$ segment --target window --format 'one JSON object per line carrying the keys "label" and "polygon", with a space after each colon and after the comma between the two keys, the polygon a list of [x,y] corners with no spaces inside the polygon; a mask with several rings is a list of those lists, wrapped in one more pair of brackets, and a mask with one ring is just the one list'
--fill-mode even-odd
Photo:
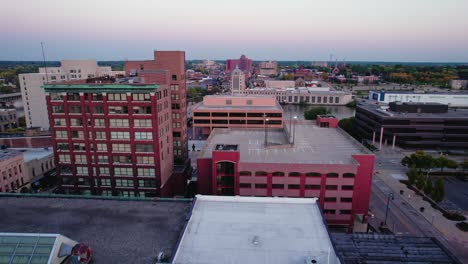
{"label": "window", "polygon": [[300,177],[301,174],[298,172],[290,172],[289,175],[289,177]]}
{"label": "window", "polygon": [[100,176],[101,175],[109,175],[110,173],[110,171],[108,167],[99,167]]}
{"label": "window", "polygon": [[126,93],[112,93],[108,94],[108,100],[111,101],[125,101],[127,100],[127,96]]}
{"label": "window", "polygon": [[112,151],[117,152],[131,152],[131,145],[129,144],[112,144]]}
{"label": "window", "polygon": [[172,91],[178,91],[179,89],[179,85],[171,85],[170,87]]}
{"label": "window", "polygon": [[153,149],[153,145],[149,144],[137,144],[135,145],[136,149],[136,152],[151,152],[155,151]]}
{"label": "window", "polygon": [[71,118],[70,120],[71,126],[82,126],[83,124],[82,119]]}
{"label": "window", "polygon": [[306,177],[321,177],[321,173],[315,172],[308,172],[310,173],[306,173]]}
{"label": "window", "polygon": [[60,156],[59,154],[59,162],[66,163],[67,163],[71,162],[70,157],[70,155],[61,154]]}
{"label": "window", "polygon": [[80,95],[77,93],[67,93],[67,100],[70,101],[79,101],[80,99]]}
{"label": "window", "polygon": [[344,185],[340,187],[342,188],[340,189],[345,190],[353,190],[353,186],[351,185]]}
{"label": "window", "polygon": [[128,107],[126,106],[109,106],[108,109],[109,114],[128,114]]}
{"label": "window", "polygon": [[336,202],[337,201],[336,197],[325,197],[324,201],[327,202]]}
{"label": "window", "polygon": [[84,137],[84,132],[82,131],[72,131],[72,138],[77,139],[83,139]]}
{"label": "window", "polygon": [[111,180],[109,179],[100,179],[101,185],[102,186],[111,186]]}
{"label": "window", "polygon": [[240,171],[239,174],[241,176],[250,176],[253,174],[249,171]]}
{"label": "window", "polygon": [[338,186],[336,185],[326,185],[326,190],[337,190],[338,188]]}
{"label": "window", "polygon": [[341,215],[346,215],[351,214],[351,210],[341,210],[339,211]]}
{"label": "window", "polygon": [[133,176],[133,172],[132,168],[127,168],[115,167],[114,170],[114,175],[117,176]]}
{"label": "window", "polygon": [[103,96],[104,95],[100,94],[93,93],[92,96],[92,101],[103,101]]}
{"label": "window", "polygon": [[141,177],[150,176],[155,176],[155,170],[151,168],[138,168],[138,176],[143,176]]}
{"label": "window", "polygon": [[148,119],[135,119],[134,122],[134,126],[137,127],[152,127],[152,120]]}
{"label": "window", "polygon": [[87,163],[87,160],[85,155],[75,155],[75,162],[78,163]]}
{"label": "window", "polygon": [[322,212],[324,212],[324,214],[336,214],[336,210],[332,209],[326,209]]}
{"label": "window", "polygon": [[180,109],[180,104],[171,104],[171,108],[172,110],[176,110]]}
{"label": "window", "polygon": [[154,164],[154,157],[150,156],[137,156],[137,164]]}
{"label": "window", "polygon": [[300,185],[296,184],[288,184],[288,189],[300,189]]}
{"label": "window", "polygon": [[134,135],[135,135],[135,139],[138,140],[149,140],[153,139],[152,132],[135,132]]}
{"label": "window", "polygon": [[284,184],[272,184],[272,188],[275,189],[284,189]]}
{"label": "window", "polygon": [[61,93],[50,93],[50,97],[52,101],[62,101],[63,99],[63,97]]}
{"label": "window", "polygon": [[305,189],[312,190],[320,190],[321,186],[319,185],[305,185]]}
{"label": "window", "polygon": [[180,98],[178,94],[172,94],[171,96],[171,100],[179,100],[179,98]]}
{"label": "window", "polygon": [[272,176],[279,177],[285,176],[285,173],[283,172],[274,172],[273,171]]}
{"label": "window", "polygon": [[354,178],[355,176],[355,174],[353,173],[344,173],[343,176],[345,178]]}
{"label": "window", "polygon": [[97,144],[97,150],[100,151],[107,151],[107,144]]}
{"label": "window", "polygon": [[108,156],[102,155],[98,155],[98,163],[108,163]]}
{"label": "window", "polygon": [[267,172],[263,171],[256,171],[255,174],[255,176],[267,176]]}
{"label": "window", "polygon": [[94,119],[94,126],[97,127],[105,127],[105,120],[103,119]]}
{"label": "window", "polygon": [[255,188],[258,189],[263,189],[267,188],[267,184],[255,184]]}
{"label": "window", "polygon": [[173,81],[177,81],[177,75],[172,75],[172,79]]}
{"label": "window", "polygon": [[226,105],[232,105],[232,100],[231,99],[227,99],[226,101]]}
{"label": "window", "polygon": [[96,131],[96,139],[106,139],[106,132],[102,131]]}
{"label": "window", "polygon": [[72,106],[69,106],[69,113],[82,113],[82,111],[81,106],[74,105],[70,105]]}
{"label": "window", "polygon": [[115,181],[116,187],[133,187],[134,185],[134,184],[133,180],[123,179],[116,179]]}
{"label": "window", "polygon": [[56,138],[68,138],[68,132],[66,131],[62,131],[58,130],[57,132],[56,130]]}
{"label": "window", "polygon": [[52,106],[52,113],[64,113],[64,107],[62,106]]}
{"label": "window", "polygon": [[343,202],[349,202],[347,203],[352,202],[352,198],[344,197],[340,198],[340,201]]}
{"label": "window", "polygon": [[112,156],[113,160],[114,163],[129,164],[133,163],[132,162],[132,160],[131,156]]}
{"label": "window", "polygon": [[252,105],[252,103],[253,105],[252,100],[247,100],[246,104],[248,105]]}
{"label": "window", "polygon": [[86,167],[78,167],[80,166],[76,167],[77,173],[79,175],[88,175],[88,168]]}
{"label": "window", "polygon": [[127,119],[110,119],[110,123],[109,121],[110,127],[121,127],[128,128],[129,126],[129,120]]}
{"label": "window", "polygon": [[180,128],[181,127],[181,123],[179,122],[174,122],[172,124],[174,129],[175,128]]}
{"label": "window", "polygon": [[104,110],[102,106],[93,106],[93,113],[96,114],[104,114]]}
{"label": "window", "polygon": [[156,186],[156,181],[151,179],[146,179],[144,180],[140,180],[138,181],[140,189],[141,188],[155,188]]}
{"label": "window", "polygon": [[112,133],[111,131],[111,139],[130,139],[130,133],[128,132],[117,132],[113,131]]}
{"label": "window", "polygon": [[132,94],[132,97],[134,101],[149,101],[151,100],[150,95],[151,94],[147,94],[139,93],[137,94]]}
{"label": "window", "polygon": [[339,174],[337,173],[327,173],[326,176],[328,177],[335,178],[339,177]]}
{"label": "window", "polygon": [[66,120],[63,118],[57,118],[55,119],[54,120],[54,125],[57,126],[66,126]]}
{"label": "window", "polygon": [[249,183],[240,183],[240,188],[251,188],[251,184]]}

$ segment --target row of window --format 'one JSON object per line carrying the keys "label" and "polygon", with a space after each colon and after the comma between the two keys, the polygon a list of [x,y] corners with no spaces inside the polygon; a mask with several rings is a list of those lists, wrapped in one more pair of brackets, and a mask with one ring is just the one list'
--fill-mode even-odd
{"label": "row of window", "polygon": [[[127,106],[108,106],[108,114],[129,114],[130,112]],[[152,106],[135,106],[131,108],[131,113],[136,114],[152,114]],[[79,114],[83,113],[82,111],[82,107],[78,105],[68,105],[68,112],[72,114]],[[52,113],[65,113],[65,105],[53,105],[52,108]],[[92,110],[93,114],[104,114],[104,106],[92,106]],[[85,106],[86,113],[90,113],[90,109],[89,106]],[[168,104],[169,103],[165,102],[165,107],[163,108],[168,108]],[[158,111],[162,111],[162,106],[158,107]]]}
{"label": "row of window", "polygon": [[[248,171],[240,171],[239,174],[241,176],[253,176],[251,175],[260,176],[268,176],[268,172],[262,171],[257,171],[252,174],[252,172]],[[304,174],[305,176],[308,177],[321,177],[323,173],[315,172],[309,172]],[[283,172],[282,172],[277,171],[270,174],[273,176],[278,177],[283,177],[287,175]],[[289,172],[287,177],[299,177],[303,174],[302,173],[298,172]],[[344,173],[341,175],[345,178],[354,178],[356,174],[352,173]],[[338,173],[331,172],[333,173],[326,173],[326,177],[335,178],[339,177]]]}
{"label": "row of window", "polygon": [[[126,168],[116,167],[112,170],[114,170],[113,176],[129,176],[134,177],[133,168]],[[155,168],[137,168],[137,175],[135,176],[142,177],[146,177],[155,176]],[[99,175],[111,175],[111,170],[107,167],[98,167],[100,168],[92,167],[93,175],[96,175],[99,171]],[[84,175],[88,176],[90,172],[88,167],[84,166],[76,166],[76,175]],[[64,167],[60,170],[62,174],[72,174],[71,167]]]}
{"label": "row of window", "polygon": [[[109,119],[109,126],[112,127],[123,127],[128,128],[129,126],[129,120],[127,119]],[[133,122],[134,127],[152,127],[152,120],[150,119],[134,119]],[[103,119],[89,119],[87,120],[88,126],[101,127],[105,127],[106,125],[105,120]],[[70,118],[70,125],[73,126],[81,126],[83,125],[83,121],[82,119],[74,118]],[[57,126],[66,126],[66,119],[64,118],[55,118],[54,121],[54,125]],[[92,121],[94,121],[94,125],[93,123]]]}
{"label": "row of window", "polygon": [[[113,163],[128,164],[133,164],[132,160],[132,156],[128,155],[111,155]],[[136,156],[136,164],[154,164],[154,157],[150,156]],[[95,156],[91,156],[91,163],[109,163],[109,156],[105,155],[98,155],[96,159]],[[80,163],[87,164],[87,155],[74,155],[75,163]],[[59,154],[59,161],[62,163],[71,163],[71,156],[68,154]]]}
{"label": "row of window", "polygon": [[[259,183],[255,184],[247,183],[240,183],[240,188],[252,188],[253,185],[255,189],[265,189],[267,188],[267,184],[263,184]],[[322,186],[318,185],[309,185],[307,184],[303,187],[307,190],[320,190]],[[272,184],[272,189],[283,189],[285,188],[285,184]],[[287,184],[287,189],[300,189],[300,185],[298,184]],[[326,185],[325,188],[327,190],[338,190],[338,185]],[[353,185],[342,185],[340,190],[353,190]]]}
{"label": "row of window", "polygon": [[[129,144],[112,144],[111,147],[112,147],[112,151],[117,152],[131,152],[131,145]],[[135,152],[153,152],[154,150],[153,145],[149,144],[135,144]],[[78,151],[86,151],[86,147],[88,146],[84,143],[73,143],[72,145],[72,149]],[[107,144],[96,144],[96,148],[95,149],[93,145],[90,145],[90,150],[92,151],[96,150],[97,151],[108,151]],[[57,143],[57,149],[61,151],[69,151],[70,147],[68,143]]]}
{"label": "row of window", "polygon": [[[130,132],[114,131],[113,130],[110,134],[110,139],[120,140],[124,139],[125,140],[129,140],[130,138]],[[153,133],[151,132],[134,132],[134,139],[137,140],[152,140],[153,138]],[[72,131],[71,136],[71,138],[76,139],[84,139],[84,132],[82,131]],[[63,139],[68,138],[68,131],[63,131],[59,130],[54,134],[56,134],[56,138]],[[102,131],[97,131],[95,135],[96,140],[97,139],[106,139],[106,133]],[[89,138],[92,139],[92,132],[89,132]]]}
{"label": "row of window", "polygon": [[[65,98],[69,101],[80,101],[80,93],[68,93],[65,95],[62,93],[50,93],[51,100],[57,101],[61,101],[65,99]],[[107,96],[108,101],[127,101],[127,93],[108,93]],[[149,93],[132,93],[131,98],[135,101],[151,101],[151,97]],[[92,99],[90,100],[94,101],[103,101],[103,95],[101,94],[91,93],[93,94],[84,94],[84,98]],[[54,77],[56,76],[52,76],[52,78]]]}
{"label": "row of window", "polygon": [[[8,168],[8,177],[11,178],[12,178],[13,175],[18,175],[18,170],[20,174],[21,172],[22,174],[22,167],[20,164],[17,166],[15,166],[11,168]],[[2,179],[5,180],[7,179],[7,171],[5,170],[1,172],[2,176]]]}
{"label": "row of window", "polygon": [[[328,215],[332,214],[336,214],[337,210],[333,209],[325,209],[323,210],[324,214]],[[339,210],[339,214],[342,215],[349,215],[353,212],[350,210]]]}
{"label": "row of window", "polygon": [[[94,185],[97,186],[97,185],[105,187],[111,187],[113,182],[115,187],[132,188],[137,186],[141,188],[156,188],[156,181],[152,179],[141,179],[137,180],[125,179],[94,179]],[[89,186],[90,182],[88,178],[78,177],[76,181],[78,185],[85,185]],[[72,184],[74,179],[67,179],[67,178],[63,180],[68,184]]]}

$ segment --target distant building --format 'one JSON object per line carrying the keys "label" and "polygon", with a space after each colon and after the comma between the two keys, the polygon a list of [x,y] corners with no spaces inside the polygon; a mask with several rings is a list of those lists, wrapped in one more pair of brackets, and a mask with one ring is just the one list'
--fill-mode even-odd
{"label": "distant building", "polygon": [[9,129],[18,127],[18,122],[17,113],[16,109],[0,109],[0,132],[5,132]]}
{"label": "distant building", "polygon": [[456,89],[458,90],[463,89],[467,89],[468,87],[468,80],[451,80],[450,83],[452,89]]}
{"label": "distant building", "polygon": [[207,195],[242,196],[256,196],[313,197],[319,198],[320,206],[323,210],[328,224],[339,225],[352,229],[355,218],[367,223],[374,160],[374,155],[336,128],[323,128],[313,125],[308,121],[296,121],[291,124],[285,124],[284,129],[248,129],[242,128],[214,129],[201,152],[197,161],[198,175],[198,193]]}
{"label": "distant building", "polygon": [[238,93],[243,95],[266,96],[274,96],[279,103],[294,104],[300,104],[301,102],[305,104],[318,105],[345,105],[353,100],[353,96],[351,92],[335,91],[330,91],[328,87],[301,87],[297,88],[273,89],[260,88],[246,89]]}
{"label": "distant building", "polygon": [[270,61],[266,62],[260,62],[258,65],[258,71],[259,75],[264,75],[268,76],[273,75],[277,75],[278,73],[278,65],[276,61]]}
{"label": "distant building", "polygon": [[245,76],[243,72],[237,67],[236,68],[236,69],[232,71],[231,76],[231,92],[234,93],[239,92],[245,90],[246,86],[245,81]]}
{"label": "distant building", "polygon": [[230,263],[261,264],[271,264],[320,263],[339,264],[340,262],[335,251],[328,231],[316,199],[301,199],[261,197],[239,197],[207,196],[197,195],[191,214],[171,263],[178,264],[203,263],[207,264]]}
{"label": "distant building", "polygon": [[384,144],[394,146],[395,144],[405,148],[416,149],[468,149],[468,111],[460,109],[456,111],[448,108],[448,106],[436,103],[408,103],[394,102],[387,106],[382,106],[374,104],[361,103],[357,105],[356,114],[356,127],[363,137],[372,140],[372,144],[378,144],[379,148]]}
{"label": "distant building", "polygon": [[315,61],[310,65],[317,67],[328,67],[328,62],[326,61]]}
{"label": "distant building", "polygon": [[39,68],[39,73],[18,74],[21,91],[27,128],[38,127],[44,130],[49,130],[49,123],[46,106],[44,90],[40,88],[42,84],[51,83],[57,83],[66,81],[81,80],[103,76],[125,75],[123,71],[112,71],[110,66],[98,66],[96,60],[63,60],[61,63],[61,67],[55,67]]}
{"label": "distant building", "polygon": [[202,102],[193,107],[193,126],[202,129],[202,134],[209,135],[214,128],[232,128],[236,127],[245,128],[264,128],[266,124],[270,128],[283,128],[283,110],[274,97],[244,96],[237,96],[221,95],[219,96],[205,96]]}
{"label": "distant building", "polygon": [[42,178],[49,173],[55,170],[54,154],[52,148],[15,148],[14,150],[23,153],[24,160],[25,164],[25,184],[30,184]]}
{"label": "distant building", "polygon": [[435,103],[446,104],[450,107],[468,107],[468,92],[456,92],[448,93],[450,92],[442,93],[443,92],[422,93],[399,91],[369,91],[369,100],[387,104],[392,102],[425,103]]}
{"label": "distant building", "polygon": [[230,59],[226,60],[226,72],[228,72],[228,73],[232,71],[238,67],[241,71],[246,72],[252,72],[252,60],[247,58],[245,55],[243,55],[239,58],[241,59]]}
{"label": "distant building", "polygon": [[2,150],[4,151],[0,151],[0,174],[1,172],[0,181],[0,192],[8,192],[19,191],[20,188],[27,183],[27,179],[24,171],[25,168],[23,155],[21,152],[8,150],[8,151]]}
{"label": "distant building", "polygon": [[265,87],[268,88],[272,88],[276,89],[281,88],[279,89],[286,88],[291,88],[295,87],[295,81],[281,80],[265,80]]}

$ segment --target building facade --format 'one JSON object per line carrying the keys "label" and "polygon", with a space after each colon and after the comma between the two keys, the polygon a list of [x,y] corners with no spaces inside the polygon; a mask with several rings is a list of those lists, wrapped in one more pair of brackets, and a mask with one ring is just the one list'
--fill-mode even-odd
{"label": "building facade", "polygon": [[289,134],[283,130],[243,129],[215,129],[211,134],[197,161],[198,175],[198,191],[202,194],[253,196],[317,197],[328,224],[352,227],[355,217],[367,221],[374,160],[374,155],[370,153],[336,129],[332,128],[321,128],[306,122],[299,124],[293,124]]}
{"label": "building facade", "polygon": [[25,177],[24,168],[25,168],[23,156],[22,152],[14,151],[2,151],[0,154],[0,192],[17,192],[27,181]]}
{"label": "building facade", "polygon": [[186,89],[185,66],[185,51],[154,51],[154,59],[145,61],[125,61],[125,71],[128,76],[138,76],[140,83],[151,83],[163,85],[169,85],[170,89],[170,99],[171,109],[170,113],[172,120],[172,132],[174,152],[174,160],[179,164],[186,164],[188,157],[187,115],[187,110],[186,97],[187,93]]}
{"label": "building facade", "polygon": [[252,72],[252,60],[247,58],[245,55],[241,55],[240,59],[230,59],[226,60],[226,72],[228,72],[228,73],[232,71],[238,67],[241,71],[246,72]]}
{"label": "building facade", "polygon": [[24,186],[29,188],[31,183],[33,183],[47,175],[51,173],[55,170],[54,153],[52,148],[16,148],[13,150],[18,151],[23,153],[25,170],[25,179],[24,181],[27,186]]}
{"label": "building facade", "polygon": [[61,63],[61,67],[54,67],[40,68],[38,73],[19,74],[19,80],[27,128],[38,127],[44,130],[49,130],[49,123],[45,99],[45,94],[41,86],[47,83],[57,83],[66,81],[83,80],[94,77],[123,75],[124,71],[112,71],[110,67],[106,66],[102,67],[97,64],[96,60],[63,60]]}
{"label": "building facade", "polygon": [[269,76],[272,75],[277,75],[278,73],[278,65],[276,61],[269,61],[267,62],[260,62],[258,65],[258,74],[261,75]]}
{"label": "building facade", "polygon": [[12,128],[16,128],[18,125],[18,120],[17,113],[16,109],[0,109],[0,132],[6,132],[8,129]]}
{"label": "building facade", "polygon": [[468,107],[468,92],[439,93],[421,93],[407,92],[385,91],[369,91],[369,100],[381,103],[385,103],[388,104],[392,102],[413,103],[436,103],[445,104],[451,107]]}
{"label": "building facade", "polygon": [[299,88],[272,89],[262,88],[246,89],[238,93],[243,95],[266,96],[274,96],[279,103],[290,104],[297,104],[326,105],[345,105],[353,100],[353,96],[351,93],[340,91],[325,91],[321,89],[321,87],[317,90],[311,87],[303,87]]}
{"label": "building facade", "polygon": [[242,91],[245,90],[246,87],[245,82],[245,76],[243,72],[238,68],[236,66],[236,69],[232,71],[231,76],[231,92],[233,93],[237,93]]}
{"label": "building facade", "polygon": [[202,102],[193,107],[193,126],[202,130],[202,134],[207,135],[215,128],[265,128],[266,125],[269,128],[283,128],[283,110],[274,97],[236,96],[227,96],[221,95],[219,96],[205,96]]}
{"label": "building facade", "polygon": [[173,151],[173,139],[170,85],[130,84],[77,84],[75,85],[45,85],[46,99],[51,129],[55,160],[62,187],[68,193],[101,195],[106,196],[137,196],[144,197],[165,196],[172,193]]}
{"label": "building facade", "polygon": [[447,105],[433,103],[429,104],[419,103],[390,103],[390,106],[383,106],[372,104],[359,103],[356,109],[356,127],[363,138],[370,140],[380,148],[384,145],[388,145],[393,146],[398,145],[405,148],[416,149],[468,149],[468,112],[461,109],[456,111],[449,109]]}

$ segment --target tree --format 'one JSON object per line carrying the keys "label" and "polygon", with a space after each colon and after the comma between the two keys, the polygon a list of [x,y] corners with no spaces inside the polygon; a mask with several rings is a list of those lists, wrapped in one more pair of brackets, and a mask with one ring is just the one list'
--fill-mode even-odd
{"label": "tree", "polygon": [[415,184],[416,180],[420,174],[415,167],[411,167],[411,168],[407,173],[409,184],[411,185]]}
{"label": "tree", "polygon": [[324,115],[332,113],[324,107],[314,107],[316,108],[312,108],[304,112],[304,118],[307,120],[315,120],[317,117],[317,115]]}
{"label": "tree", "polygon": [[420,173],[422,169],[430,169],[434,167],[434,159],[431,155],[427,154],[422,151],[416,151],[416,152],[412,154],[408,157],[409,156],[406,156],[402,159],[401,164],[409,168],[414,166]]}
{"label": "tree", "polygon": [[428,177],[428,179],[426,181],[424,188],[424,193],[427,195],[431,195],[431,194],[433,190],[433,186],[432,179]]}
{"label": "tree", "polygon": [[448,159],[446,156],[440,156],[439,158],[435,159],[435,166],[440,168],[442,173],[444,168],[450,168],[455,169],[458,167],[458,163],[456,161]]}
{"label": "tree", "polygon": [[460,163],[460,167],[462,168],[463,173],[467,172],[465,171],[468,170],[468,160],[463,161],[465,162]]}
{"label": "tree", "polygon": [[445,193],[444,185],[444,181],[440,178],[436,180],[433,192],[432,193],[431,197],[434,201],[438,203],[442,201],[444,197]]}
{"label": "tree", "polygon": [[328,80],[329,75],[328,74],[327,72],[322,72],[320,76],[321,79],[324,80]]}
{"label": "tree", "polygon": [[418,173],[416,178],[416,182],[415,183],[417,188],[421,190],[425,187],[426,183],[425,178],[421,173]]}

